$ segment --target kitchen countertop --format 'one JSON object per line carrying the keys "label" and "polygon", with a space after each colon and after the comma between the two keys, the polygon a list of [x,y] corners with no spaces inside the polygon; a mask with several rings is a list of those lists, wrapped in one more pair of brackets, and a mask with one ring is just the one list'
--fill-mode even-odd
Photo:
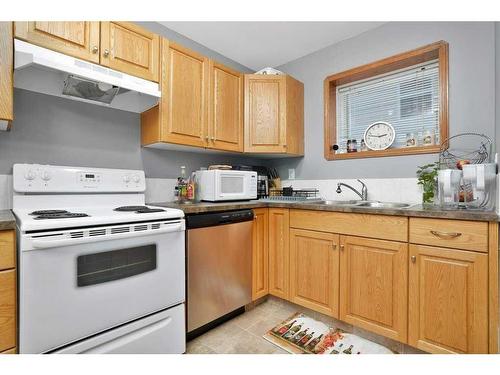
{"label": "kitchen countertop", "polygon": [[205,202],[186,204],[180,204],[176,202],[159,202],[150,204],[156,206],[181,209],[186,214],[194,214],[210,212],[257,208],[264,207],[290,208],[312,210],[338,212],[376,214],[398,216],[438,218],[483,221],[499,221],[499,217],[495,211],[452,210],[444,210],[438,207],[429,208],[425,208],[420,205],[414,205],[407,208],[374,208],[320,204],[312,202],[265,202],[257,200],[252,201],[232,202],[219,202],[217,203]]}
{"label": "kitchen countertop", "polygon": [[0,230],[6,230],[15,229],[16,227],[16,223],[15,218],[11,210],[0,210]]}

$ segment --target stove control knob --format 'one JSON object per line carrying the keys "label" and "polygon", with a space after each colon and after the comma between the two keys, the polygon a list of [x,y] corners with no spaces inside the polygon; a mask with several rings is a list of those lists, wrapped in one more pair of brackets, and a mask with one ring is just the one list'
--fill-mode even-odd
{"label": "stove control knob", "polygon": [[125,175],[123,176],[123,180],[125,183],[129,183],[130,181],[130,177],[129,175]]}
{"label": "stove control knob", "polygon": [[140,181],[140,177],[138,175],[134,175],[133,178],[133,180],[135,183],[139,183]]}
{"label": "stove control knob", "polygon": [[42,180],[47,181],[49,181],[51,179],[51,175],[50,172],[46,171],[44,171],[41,176]]}
{"label": "stove control knob", "polygon": [[25,174],[24,176],[26,180],[31,181],[35,179],[36,177],[36,173],[32,170],[28,170]]}

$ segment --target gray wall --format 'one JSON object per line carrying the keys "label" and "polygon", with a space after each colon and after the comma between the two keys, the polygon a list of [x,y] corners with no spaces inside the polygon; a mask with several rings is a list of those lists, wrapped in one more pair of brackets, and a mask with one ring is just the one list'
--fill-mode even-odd
{"label": "gray wall", "polygon": [[[219,163],[260,165],[264,161],[233,155],[210,155],[198,153],[158,150],[140,147],[140,116],[136,114],[74,101],[16,89],[14,95],[14,112],[15,118],[11,132],[0,132],[0,174],[11,174],[13,163],[32,163],[134,169],[144,169],[147,177],[166,178],[178,177],[181,165],[186,165],[188,172],[210,164]],[[142,22],[143,26],[170,39],[243,72],[252,72],[248,68],[229,59],[201,45],[154,22]]]}
{"label": "gray wall", "polygon": [[364,178],[415,177],[416,166],[437,160],[437,155],[407,156],[331,161],[325,161],[323,154],[323,81],[328,75],[441,40],[449,42],[449,115],[450,135],[468,131],[482,132],[495,138],[495,26],[493,22],[476,23],[472,22],[427,22],[395,22],[382,25],[378,28],[283,65],[277,68],[290,74],[303,82],[305,87],[305,156],[301,158],[278,160],[273,163],[284,177],[288,176],[287,168],[296,168],[296,178],[305,179],[350,178]]}
{"label": "gray wall", "polygon": [[137,24],[155,33],[163,36],[171,41],[173,41],[193,50],[217,61],[239,71],[246,73],[253,73],[253,70],[210,49],[160,24],[156,22],[134,22]]}
{"label": "gray wall", "polygon": [[140,123],[139,114],[128,112],[17,89],[14,94],[14,112],[15,118],[11,132],[0,132],[0,174],[11,174],[13,163],[34,163],[111,168],[144,169],[147,177],[166,178],[176,178],[179,174],[181,165],[186,165],[188,172],[210,164],[220,163],[260,165],[263,161],[232,155],[218,155],[140,148]]}

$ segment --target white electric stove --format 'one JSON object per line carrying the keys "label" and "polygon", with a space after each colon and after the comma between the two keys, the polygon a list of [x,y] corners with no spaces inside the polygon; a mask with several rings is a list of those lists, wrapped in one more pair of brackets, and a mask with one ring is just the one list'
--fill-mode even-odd
{"label": "white electric stove", "polygon": [[185,349],[185,228],[184,215],[181,210],[144,205],[145,178],[144,171],[53,166],[29,164],[15,164],[13,176],[14,193],[13,210],[18,224],[19,294],[19,349],[21,353],[183,353]]}

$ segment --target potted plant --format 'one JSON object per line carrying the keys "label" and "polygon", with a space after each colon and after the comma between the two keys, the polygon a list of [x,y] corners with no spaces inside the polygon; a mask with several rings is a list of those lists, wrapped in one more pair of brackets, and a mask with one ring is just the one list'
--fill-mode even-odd
{"label": "potted plant", "polygon": [[438,161],[434,163],[428,164],[418,167],[416,174],[417,174],[418,184],[422,186],[423,190],[422,199],[422,205],[427,206],[433,205],[436,196],[437,186],[437,178],[439,165]]}

